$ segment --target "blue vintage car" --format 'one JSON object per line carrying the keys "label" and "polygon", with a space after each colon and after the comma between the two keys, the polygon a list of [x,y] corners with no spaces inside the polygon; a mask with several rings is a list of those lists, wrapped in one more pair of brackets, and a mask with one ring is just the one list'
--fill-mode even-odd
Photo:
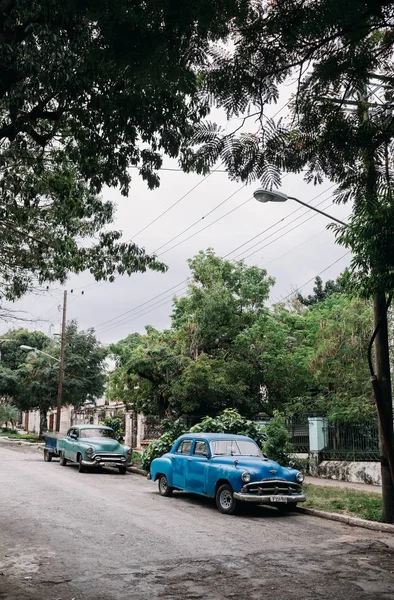
{"label": "blue vintage car", "polygon": [[159,493],[163,496],[170,496],[174,490],[181,490],[209,497],[215,498],[217,507],[221,513],[230,514],[235,512],[238,502],[250,502],[258,504],[270,504],[284,512],[295,508],[298,502],[302,502],[306,499],[302,491],[303,474],[292,468],[283,467],[263,455],[255,442],[249,437],[238,435],[206,433],[186,434],[177,439],[170,452],[152,461],[149,478],[158,482]]}

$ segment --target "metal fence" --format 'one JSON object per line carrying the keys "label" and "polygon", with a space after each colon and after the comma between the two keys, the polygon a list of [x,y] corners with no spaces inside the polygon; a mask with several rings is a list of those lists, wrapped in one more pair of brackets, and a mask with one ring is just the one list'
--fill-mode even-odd
{"label": "metal fence", "polygon": [[293,417],[286,420],[286,426],[290,436],[290,440],[294,447],[296,453],[309,453],[309,426],[307,417]]}
{"label": "metal fence", "polygon": [[376,421],[370,420],[371,421],[356,423],[329,423],[324,427],[325,447],[323,451],[323,459],[328,460],[355,461],[379,461],[380,457],[378,437],[378,425]]}

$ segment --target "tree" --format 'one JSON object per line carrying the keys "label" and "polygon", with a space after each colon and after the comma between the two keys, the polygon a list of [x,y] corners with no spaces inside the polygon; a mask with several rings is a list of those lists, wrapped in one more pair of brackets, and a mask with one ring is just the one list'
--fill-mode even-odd
{"label": "tree", "polygon": [[175,341],[173,333],[168,330],[160,332],[149,325],[146,329],[146,335],[133,334],[116,344],[111,346],[110,351],[115,358],[117,367],[109,377],[108,390],[109,397],[124,401],[133,404],[135,410],[163,418],[170,406],[171,384],[181,371],[182,367],[182,357],[175,350]]}
{"label": "tree", "polygon": [[15,300],[33,287],[53,281],[64,282],[69,271],[77,273],[87,269],[98,279],[113,279],[114,275],[152,269],[163,270],[164,265],[133,244],[120,242],[121,233],[109,229],[114,213],[113,205],[98,196],[105,186],[118,187],[124,195],[128,195],[131,179],[131,168],[135,168],[151,189],[158,185],[163,153],[173,158],[187,155],[188,140],[193,127],[209,110],[206,100],[198,94],[198,66],[208,63],[210,43],[228,36],[234,19],[240,18],[247,8],[247,0],[200,0],[189,6],[154,0],[143,2],[100,0],[59,1],[0,0],[0,59],[2,67],[0,82],[0,167],[0,235],[3,241],[0,265],[0,296]]}
{"label": "tree", "polygon": [[250,417],[262,411],[270,413],[299,391],[304,382],[299,367],[291,358],[292,343],[287,325],[271,315],[266,305],[272,280],[263,269],[247,266],[241,262],[226,261],[209,250],[200,253],[190,260],[191,276],[187,295],[174,301],[171,329],[160,332],[148,326],[146,336],[132,335],[111,348],[118,365],[110,377],[108,393],[110,397],[132,402],[135,408],[149,414],[162,416],[166,413],[173,418],[183,415],[199,418],[205,415],[214,416],[225,409],[234,408]]}
{"label": "tree", "polygon": [[[97,341],[92,330],[84,331],[79,331],[76,322],[71,322],[67,325],[65,340],[65,355],[63,393],[63,405],[69,404],[78,407],[88,403],[92,403],[103,394],[106,380],[105,363],[107,352]],[[0,384],[18,408],[23,411],[40,410],[40,433],[47,428],[47,412],[57,404],[58,362],[45,355],[33,351],[28,354],[24,351],[25,362],[21,362],[17,365],[17,359],[10,356],[9,365],[0,375]],[[41,349],[56,359],[60,353],[60,341],[46,338],[46,342]],[[27,334],[23,330],[13,334],[18,341]],[[40,339],[40,332],[34,332],[30,334],[30,339]]]}
{"label": "tree", "polygon": [[[392,62],[394,39],[392,34],[394,19],[393,2],[386,0],[362,2],[358,0],[345,1],[323,0],[312,2],[278,0],[262,6],[253,4],[247,22],[235,26],[236,45],[232,53],[218,52],[212,67],[202,78],[202,88],[216,99],[217,104],[225,107],[229,116],[246,113],[245,120],[256,115],[261,126],[259,131],[226,134],[209,124],[202,124],[196,129],[195,142],[203,146],[194,151],[195,160],[211,164],[219,159],[224,161],[232,177],[247,180],[258,178],[264,186],[279,186],[281,171],[298,172],[305,168],[307,181],[317,183],[326,177],[338,184],[337,202],[353,201],[353,216],[348,227],[336,228],[339,242],[349,246],[355,254],[351,269],[356,273],[355,282],[364,284],[357,290],[363,295],[373,295],[375,329],[370,343],[369,364],[380,428],[383,493],[383,520],[389,522],[394,521],[394,443],[387,315],[394,288],[392,260],[382,246],[378,224],[384,213],[391,212],[393,177],[390,160],[393,149],[394,121],[392,110],[393,82]],[[276,124],[264,116],[264,105],[277,99],[279,86],[287,77],[296,77],[297,92],[289,106],[291,117],[288,122]],[[384,234],[393,237],[392,220],[384,223]],[[365,236],[373,247],[370,254],[363,251]],[[371,349],[375,341],[375,366],[373,365]]]}
{"label": "tree", "polygon": [[20,412],[16,407],[9,403],[0,403],[0,425],[7,426],[10,422],[12,429],[18,421]]}
{"label": "tree", "polygon": [[368,367],[365,357],[365,350],[368,345],[371,333],[372,306],[369,302],[343,294],[339,295],[333,294],[321,302],[313,304],[304,312],[299,320],[301,328],[294,346],[294,362],[301,364],[309,375],[300,397],[295,396],[286,404],[286,411],[298,414],[308,414],[316,411],[332,420],[353,422],[371,418],[376,414],[368,374]]}
{"label": "tree", "polygon": [[315,279],[315,285],[313,289],[313,294],[306,297],[299,293],[297,294],[297,298],[300,303],[305,306],[310,306],[323,301],[331,295],[334,294],[339,294],[345,291],[349,286],[350,272],[346,268],[345,272],[338,277],[336,281],[332,280],[328,280],[323,284],[323,280],[318,275]]}

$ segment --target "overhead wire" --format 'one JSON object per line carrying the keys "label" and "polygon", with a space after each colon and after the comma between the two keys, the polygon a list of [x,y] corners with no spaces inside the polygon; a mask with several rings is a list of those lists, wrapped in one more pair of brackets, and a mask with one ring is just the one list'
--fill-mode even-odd
{"label": "overhead wire", "polygon": [[[149,300],[121,314],[95,326],[95,329],[99,329],[104,326],[103,330],[99,333],[107,332],[128,322],[132,322],[136,318],[143,316],[149,312],[166,304],[171,301],[173,294],[166,300],[163,298],[153,306],[148,308],[148,305],[175,288],[181,286],[183,287],[177,291],[180,292],[187,288],[187,281],[191,278],[189,278],[171,287],[160,294],[155,296]],[[271,243],[283,237],[318,214],[315,214],[303,221],[293,228],[284,233],[270,242]],[[271,229],[285,219],[302,209],[302,206],[284,217],[280,219],[264,231]],[[301,215],[286,225],[285,227],[287,227],[306,214],[308,210]],[[334,186],[332,186],[313,198],[312,201],[319,197],[324,193],[326,193]],[[130,315],[140,308],[140,311],[130,319],[128,316],[125,320],[126,315]],[[267,240],[270,236],[258,242],[260,244]],[[317,206],[327,201],[325,197]],[[234,250],[223,257],[225,258],[235,251]],[[273,235],[279,232],[281,230],[276,230]],[[249,248],[243,252],[247,252],[252,248]],[[242,260],[245,260],[249,256],[245,256]],[[247,241],[247,243],[256,237],[256,236]],[[256,252],[260,251],[263,248],[259,248]],[[148,311],[144,312],[146,308]],[[238,250],[242,245],[237,248]],[[164,299],[166,301],[162,303]],[[119,321],[116,324],[115,321]]]}

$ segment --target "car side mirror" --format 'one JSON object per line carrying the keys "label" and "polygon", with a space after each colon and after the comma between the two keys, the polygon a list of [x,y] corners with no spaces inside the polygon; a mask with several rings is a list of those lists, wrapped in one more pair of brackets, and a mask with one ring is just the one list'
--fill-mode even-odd
{"label": "car side mirror", "polygon": [[118,436],[117,439],[117,441],[121,443],[122,441],[123,443],[124,439],[122,436]]}
{"label": "car side mirror", "polygon": [[201,455],[207,458],[208,460],[209,458],[209,453],[207,452],[205,452]]}

